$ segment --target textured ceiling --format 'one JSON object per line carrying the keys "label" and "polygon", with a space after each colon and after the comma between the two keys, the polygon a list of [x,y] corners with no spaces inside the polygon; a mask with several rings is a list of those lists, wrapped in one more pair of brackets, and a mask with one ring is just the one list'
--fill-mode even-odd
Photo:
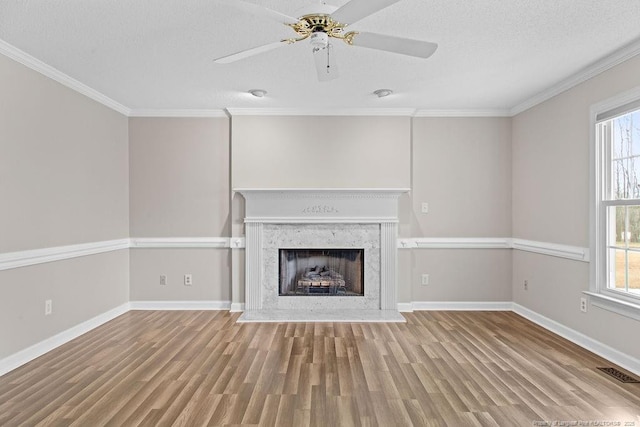
{"label": "textured ceiling", "polygon": [[[440,46],[434,55],[427,60],[335,43],[340,79],[318,83],[310,46],[304,41],[230,64],[214,64],[213,58],[294,35],[290,28],[272,21],[264,21],[215,0],[4,0],[0,2],[0,39],[131,109],[314,108],[405,108],[449,110],[510,109],[639,38],[640,0],[593,1],[575,0],[403,0],[355,24],[348,29],[375,32],[436,42]],[[302,0],[246,0],[294,16],[314,3]],[[378,88],[393,88],[394,95],[380,99],[371,94]],[[260,100],[247,94],[247,89],[264,88],[269,94]],[[333,0],[331,4],[341,7],[347,0]]]}

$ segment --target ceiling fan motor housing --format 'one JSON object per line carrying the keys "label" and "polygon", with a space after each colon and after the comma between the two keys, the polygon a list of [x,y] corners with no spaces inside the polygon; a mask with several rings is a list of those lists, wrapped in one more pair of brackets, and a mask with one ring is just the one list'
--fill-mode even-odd
{"label": "ceiling fan motor housing", "polygon": [[311,34],[310,39],[310,43],[312,47],[320,49],[325,48],[328,44],[328,39],[329,37],[326,32],[320,31],[316,31]]}

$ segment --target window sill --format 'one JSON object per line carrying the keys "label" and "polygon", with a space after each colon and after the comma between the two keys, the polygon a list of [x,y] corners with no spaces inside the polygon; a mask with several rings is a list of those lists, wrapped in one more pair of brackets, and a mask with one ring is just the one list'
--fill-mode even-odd
{"label": "window sill", "polygon": [[615,298],[598,293],[585,291],[583,293],[590,296],[591,304],[602,309],[613,312],[632,319],[640,321],[640,304],[630,302]]}

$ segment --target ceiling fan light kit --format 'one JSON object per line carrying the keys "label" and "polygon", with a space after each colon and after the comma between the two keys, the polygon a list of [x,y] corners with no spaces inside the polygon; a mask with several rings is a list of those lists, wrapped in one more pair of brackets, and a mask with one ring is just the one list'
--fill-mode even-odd
{"label": "ceiling fan light kit", "polygon": [[[323,4],[312,6],[318,12],[305,14],[297,19],[261,6],[239,0],[218,0],[220,2],[252,14],[276,21],[293,29],[298,37],[285,39],[278,42],[272,42],[215,59],[216,63],[229,63],[277,48],[309,39],[314,55],[319,81],[327,81],[337,77],[335,58],[329,58],[331,44],[329,38],[342,39],[347,45],[370,48],[427,59],[437,50],[437,44],[429,42],[374,33],[351,31],[345,32],[346,27],[401,0],[351,0],[342,6],[338,8]],[[319,54],[326,54],[326,61],[320,59]]]}
{"label": "ceiling fan light kit", "polygon": [[328,38],[329,38],[327,34],[323,32],[319,31],[311,34],[310,38],[310,42],[311,46],[315,49],[320,49],[325,48],[328,44],[329,43]]}

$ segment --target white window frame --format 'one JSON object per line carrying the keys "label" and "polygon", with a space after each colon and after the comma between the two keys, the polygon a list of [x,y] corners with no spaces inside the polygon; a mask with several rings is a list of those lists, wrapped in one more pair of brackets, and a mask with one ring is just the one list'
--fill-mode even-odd
{"label": "white window frame", "polygon": [[[602,200],[606,190],[605,185],[608,181],[603,178],[610,172],[610,155],[605,149],[608,145],[602,136],[597,135],[599,127],[597,117],[602,114],[613,111],[625,105],[640,102],[640,86],[631,90],[598,103],[591,106],[590,113],[590,253],[593,254],[590,264],[590,281],[588,294],[592,305],[635,319],[640,321],[640,298],[607,288],[607,251],[606,232],[608,225],[606,221],[606,209],[613,203]],[[640,204],[639,200],[629,201],[624,200],[621,204]]]}

